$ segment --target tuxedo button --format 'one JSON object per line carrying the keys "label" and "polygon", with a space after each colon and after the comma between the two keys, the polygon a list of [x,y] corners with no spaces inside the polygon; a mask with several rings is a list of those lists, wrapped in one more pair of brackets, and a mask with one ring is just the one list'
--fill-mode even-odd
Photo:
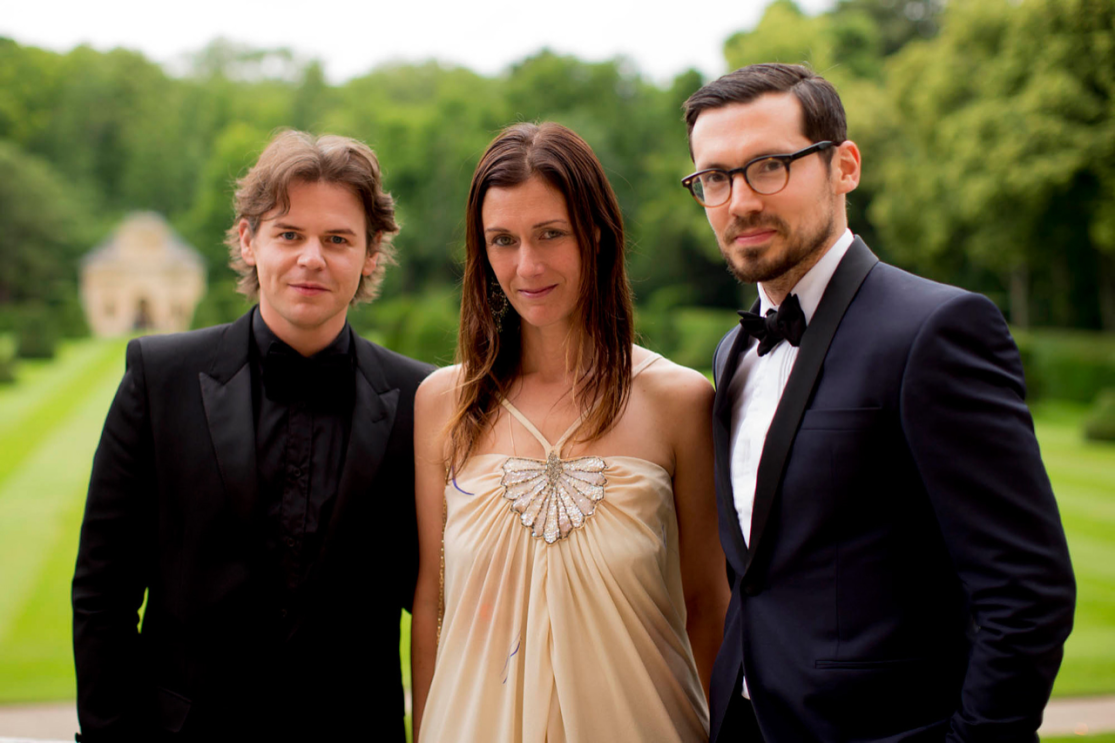
{"label": "tuxedo button", "polygon": [[743,592],[748,596],[754,596],[758,595],[761,591],[760,586],[754,583],[748,583],[743,585]]}

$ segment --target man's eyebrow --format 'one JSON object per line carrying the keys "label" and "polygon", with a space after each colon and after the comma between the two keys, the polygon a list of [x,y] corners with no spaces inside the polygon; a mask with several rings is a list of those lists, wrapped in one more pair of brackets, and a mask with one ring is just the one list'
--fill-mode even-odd
{"label": "man's eyebrow", "polygon": [[703,164],[697,168],[698,171],[715,169],[726,171],[738,167],[742,167],[747,164],[756,160],[764,158],[780,156],[792,153],[801,148],[791,146],[780,148],[771,148],[763,152],[756,153],[741,162],[737,165],[730,166],[720,161],[714,161],[707,164]]}
{"label": "man's eyebrow", "polygon": [[[294,224],[279,222],[274,222],[271,229],[276,229],[282,231],[304,231],[304,228]],[[348,228],[337,228],[325,230],[325,234],[338,234],[351,235],[355,236],[357,233]]]}

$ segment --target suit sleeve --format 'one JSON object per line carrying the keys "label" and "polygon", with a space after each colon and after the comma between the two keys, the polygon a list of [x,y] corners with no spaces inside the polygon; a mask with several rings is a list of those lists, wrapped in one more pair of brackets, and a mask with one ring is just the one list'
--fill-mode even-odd
{"label": "suit sleeve", "polygon": [[901,416],[907,439],[968,601],[975,630],[959,708],[950,722],[949,741],[1034,741],[1072,625],[1075,586],[1064,532],[1024,399],[1025,391],[1020,357],[999,310],[983,296],[967,294],[942,305],[929,317],[913,342],[902,385]]}
{"label": "suit sleeve", "polygon": [[74,645],[78,687],[78,712],[83,742],[134,740],[141,734],[140,708],[144,676],[139,648],[138,613],[145,594],[155,529],[153,499],[156,487],[152,463],[152,445],[140,341],[133,341],[128,345],[126,371],[108,414],[94,459],[72,588]]}

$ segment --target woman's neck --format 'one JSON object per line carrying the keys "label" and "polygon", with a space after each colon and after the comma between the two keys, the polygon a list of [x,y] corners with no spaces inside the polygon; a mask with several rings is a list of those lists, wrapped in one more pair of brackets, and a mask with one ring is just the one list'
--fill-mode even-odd
{"label": "woman's neck", "polygon": [[575,367],[582,360],[577,353],[578,344],[582,343],[583,334],[575,330],[570,326],[556,326],[547,328],[526,328],[521,337],[521,363],[520,368],[522,376],[537,375],[537,379],[546,384],[564,384],[571,386],[579,376]]}

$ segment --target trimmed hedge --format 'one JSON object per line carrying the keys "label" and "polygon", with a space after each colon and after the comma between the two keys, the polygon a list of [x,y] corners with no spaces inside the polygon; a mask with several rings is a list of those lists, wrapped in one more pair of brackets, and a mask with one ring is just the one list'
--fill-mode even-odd
{"label": "trimmed hedge", "polygon": [[1096,399],[1100,391],[1106,388],[1115,388],[1115,333],[1060,329],[1044,330],[1016,331],[1014,335],[1022,357],[1030,402],[1038,398],[1062,400],[1090,404]]}

